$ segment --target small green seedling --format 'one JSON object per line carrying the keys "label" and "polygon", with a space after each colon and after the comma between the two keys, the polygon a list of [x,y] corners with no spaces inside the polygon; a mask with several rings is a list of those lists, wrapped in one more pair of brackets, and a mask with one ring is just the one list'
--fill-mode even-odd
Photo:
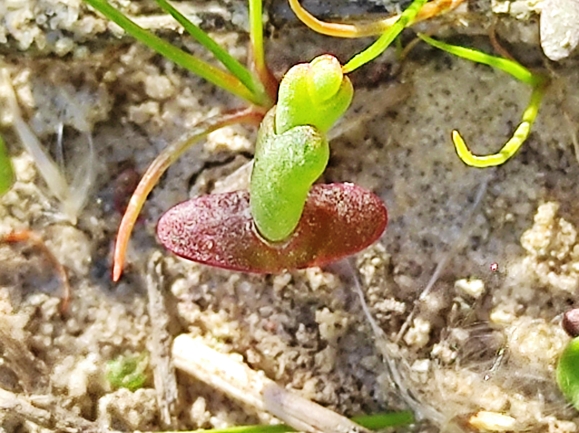
{"label": "small green seedling", "polygon": [[269,111],[262,122],[256,146],[255,157],[251,180],[251,194],[250,199],[251,213],[260,234],[271,243],[286,240],[294,231],[301,217],[306,199],[311,187],[324,171],[329,159],[329,144],[325,134],[342,115],[350,105],[353,95],[353,88],[349,79],[343,74],[341,65],[335,57],[327,55],[318,57],[308,64],[297,65],[290,69],[282,81],[279,90],[278,103],[275,108]]}
{"label": "small green seedling", "polygon": [[[312,185],[325,169],[329,158],[329,148],[326,133],[348,108],[354,91],[346,75],[379,56],[405,28],[418,21],[456,7],[461,0],[439,0],[426,5],[427,0],[416,0],[398,17],[364,27],[323,24],[324,31],[329,27],[335,36],[352,37],[380,32],[381,36],[370,46],[342,66],[334,57],[327,55],[318,57],[308,64],[297,65],[290,69],[279,86],[267,67],[263,51],[262,0],[249,0],[250,29],[253,68],[245,68],[195,25],[190,22],[165,0],[156,0],[160,7],[173,16],[191,36],[212,52],[227,70],[215,67],[171,45],[135,24],[103,0],[85,0],[135,37],[171,60],[224,89],[244,99],[251,105],[247,108],[206,120],[181,139],[167,147],[147,170],[131,199],[120,226],[114,253],[113,280],[118,280],[121,274],[129,236],[147,196],[167,168],[189,147],[212,131],[234,123],[261,123],[251,181],[251,193],[208,196],[180,205],[162,217],[157,227],[158,237],[163,245],[182,257],[220,267],[251,272],[278,272],[281,268],[279,252],[288,257],[287,268],[321,265],[361,250],[376,240],[385,228],[387,219],[385,207],[376,206],[375,196],[361,189],[337,185],[320,188]],[[515,62],[460,47],[455,47],[421,35],[422,39],[432,45],[456,55],[501,69],[533,87],[531,101],[515,134],[497,154],[477,157],[471,153],[457,131],[452,132],[458,155],[468,165],[483,167],[502,164],[512,156],[527,138],[538,111],[546,81]],[[325,238],[315,235],[325,231],[328,227],[343,227],[352,238],[342,243],[350,249],[338,248],[329,250],[320,244]],[[304,23],[315,29],[321,23],[305,11],[296,0],[290,0],[290,6]],[[344,221],[354,221],[358,208],[348,203],[372,203],[362,213],[376,212],[365,220],[356,219],[360,226],[343,226]],[[300,226],[306,219],[307,214],[309,227]],[[329,221],[340,221],[335,226]]]}
{"label": "small green seedling", "polygon": [[[85,0],[89,4],[119,25],[134,37],[171,60],[227,91],[244,99],[250,104],[249,108],[214,117],[199,124],[185,136],[167,147],[151,165],[134,192],[120,226],[114,253],[113,280],[118,280],[121,275],[128,239],[147,196],[167,168],[189,147],[214,130],[236,123],[261,124],[251,182],[251,193],[203,197],[180,205],[162,217],[158,225],[158,238],[169,250],[189,259],[221,267],[252,272],[276,272],[286,268],[321,265],[358,251],[373,243],[383,232],[387,220],[386,209],[379,199],[368,191],[349,185],[312,186],[324,170],[330,157],[326,133],[343,114],[351,102],[353,89],[346,75],[381,54],[404,28],[419,19],[424,19],[450,8],[450,2],[442,1],[421,15],[426,0],[415,0],[409,8],[389,23],[380,24],[384,34],[372,45],[343,66],[332,56],[321,56],[308,64],[298,65],[290,69],[280,86],[267,68],[263,51],[262,0],[249,0],[250,32],[253,68],[243,67],[198,27],[190,22],[165,0],[156,0],[160,7],[173,16],[191,36],[208,49],[226,69],[220,69],[184,52],[138,26],[104,0]],[[325,241],[337,235],[330,228],[344,230],[339,234],[346,237],[341,243]]]}
{"label": "small green seedling", "polygon": [[125,388],[134,391],[143,387],[147,380],[147,375],[146,370],[148,366],[149,359],[147,353],[136,356],[134,355],[124,355],[108,362],[107,361],[105,375],[107,380],[113,388]]}
{"label": "small green seedling", "polygon": [[13,183],[15,178],[12,163],[10,158],[5,144],[2,137],[0,135],[0,195],[2,195],[8,191],[11,187]]}

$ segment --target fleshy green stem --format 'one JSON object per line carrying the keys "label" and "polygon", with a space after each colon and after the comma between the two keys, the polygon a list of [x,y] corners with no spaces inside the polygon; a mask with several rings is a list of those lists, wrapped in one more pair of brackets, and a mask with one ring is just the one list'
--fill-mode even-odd
{"label": "fleshy green stem", "polygon": [[353,95],[353,90],[350,80],[343,74],[339,61],[333,56],[325,55],[316,58],[309,63],[295,65],[285,75],[280,85],[278,104],[267,113],[260,127],[257,141],[250,188],[251,192],[250,199],[251,213],[258,231],[267,241],[274,242],[284,241],[293,233],[301,218],[308,193],[312,185],[324,171],[329,159],[329,146],[326,134],[332,126],[344,113],[350,105]]}

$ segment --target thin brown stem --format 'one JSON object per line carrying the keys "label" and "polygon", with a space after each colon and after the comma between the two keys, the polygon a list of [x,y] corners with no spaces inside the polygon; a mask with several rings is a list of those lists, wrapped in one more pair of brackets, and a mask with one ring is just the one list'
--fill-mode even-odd
{"label": "thin brown stem", "polygon": [[[346,38],[358,38],[379,35],[389,29],[400,17],[400,15],[393,16],[382,20],[363,24],[353,24],[331,23],[325,22],[318,19],[301,6],[298,0],[289,0],[290,6],[300,21],[310,28],[318,33],[330,36]],[[412,22],[412,24],[432,18],[444,13],[452,10],[459,6],[464,0],[435,0],[425,4]]]}
{"label": "thin brown stem", "polygon": [[214,131],[229,125],[243,123],[258,125],[264,115],[263,110],[255,107],[245,109],[212,117],[199,123],[190,131],[162,151],[151,164],[141,179],[131,198],[121,221],[117,235],[113,259],[113,281],[118,281],[122,273],[129,239],[140,212],[149,194],[165,172],[188,148]]}
{"label": "thin brown stem", "polygon": [[10,243],[23,242],[30,242],[42,251],[55,268],[61,280],[63,288],[63,294],[61,306],[61,313],[66,313],[70,302],[71,294],[71,287],[69,281],[68,276],[64,267],[51,251],[40,236],[34,232],[28,229],[17,231],[5,235],[0,238],[0,242]]}

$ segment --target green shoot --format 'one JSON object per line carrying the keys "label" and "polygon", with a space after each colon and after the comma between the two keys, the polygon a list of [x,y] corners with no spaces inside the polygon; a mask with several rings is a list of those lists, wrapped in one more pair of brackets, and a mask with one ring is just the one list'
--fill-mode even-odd
{"label": "green shoot", "polygon": [[518,80],[530,85],[533,89],[530,100],[524,112],[520,123],[511,137],[498,152],[488,155],[479,156],[472,153],[457,130],[452,131],[452,139],[459,157],[467,165],[478,168],[492,167],[504,164],[517,152],[529,136],[532,125],[537,117],[540,105],[545,92],[547,81],[546,77],[533,73],[523,66],[512,60],[494,56],[475,50],[463,47],[455,46],[433,39],[423,34],[417,35],[424,41],[433,46],[456,56],[493,67],[508,73]]}
{"label": "green shoot", "polygon": [[147,375],[146,370],[149,362],[147,353],[144,353],[138,356],[128,355],[124,356],[120,356],[114,360],[107,362],[105,375],[108,382],[115,388],[126,388],[131,391],[135,391],[143,387],[147,380]]}
{"label": "green shoot", "polygon": [[266,89],[273,102],[277,99],[277,95],[278,81],[271,73],[266,63],[264,51],[263,34],[263,22],[262,0],[249,0],[250,37],[250,43],[252,48],[253,62],[255,71]]}
{"label": "green shoot", "polygon": [[518,80],[533,87],[541,85],[545,82],[545,78],[540,75],[534,74],[522,65],[512,60],[487,54],[480,51],[464,47],[451,45],[434,39],[424,34],[418,34],[418,37],[430,45],[454,55],[478,63],[484,64],[503,71],[511,75]]}
{"label": "green shoot", "polygon": [[262,7],[262,0],[249,0],[250,30],[250,35],[255,67],[259,70],[267,68],[265,58],[263,40],[263,31],[262,16],[263,12]]}
{"label": "green shoot", "polygon": [[382,36],[366,49],[356,55],[343,66],[343,72],[348,73],[353,71],[365,64],[373,60],[386,50],[398,35],[410,24],[411,24],[427,0],[414,0],[408,8],[404,10],[397,20]]}
{"label": "green shoot", "polygon": [[204,32],[189,21],[164,0],[159,0],[159,4],[166,10],[173,14],[180,23],[188,22],[186,30],[204,46],[214,53],[218,59],[225,63],[232,73],[228,73],[174,46],[139,26],[119,11],[113,7],[105,0],[84,0],[107,18],[114,22],[136,39],[170,60],[211,83],[253,104],[266,107],[271,105],[270,99],[263,91],[261,86],[257,86],[256,80],[252,79],[250,73],[224,50],[216,48],[217,44]]}
{"label": "green shoot", "polygon": [[14,181],[14,172],[11,160],[4,142],[0,135],[0,195],[2,195],[8,191],[12,185]]}
{"label": "green shoot", "polygon": [[240,80],[243,85],[255,95],[262,95],[264,91],[263,87],[259,81],[253,76],[249,70],[233,57],[200,28],[188,19],[180,12],[176,9],[166,0],[155,0],[160,7],[166,12],[173,16],[183,27],[190,35],[212,53],[226,68],[230,72]]}

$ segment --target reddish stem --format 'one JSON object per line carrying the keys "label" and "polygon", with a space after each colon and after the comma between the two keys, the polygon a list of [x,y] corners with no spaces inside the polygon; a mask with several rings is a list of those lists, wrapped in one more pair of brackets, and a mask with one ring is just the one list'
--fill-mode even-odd
{"label": "reddish stem", "polygon": [[56,269],[62,283],[64,292],[61,305],[61,313],[67,313],[71,295],[71,289],[68,277],[64,267],[49,249],[41,237],[34,232],[28,229],[13,232],[0,237],[0,242],[10,243],[23,242],[30,242],[42,251],[53,265]]}
{"label": "reddish stem", "polygon": [[212,132],[229,125],[243,123],[259,125],[265,113],[260,108],[251,107],[246,109],[214,116],[199,123],[193,129],[178,140],[172,143],[159,154],[151,164],[141,179],[130,200],[119,227],[116,240],[113,259],[113,273],[112,277],[115,282],[119,280],[123,270],[128,242],[132,231],[147,197],[165,171],[192,145]]}

